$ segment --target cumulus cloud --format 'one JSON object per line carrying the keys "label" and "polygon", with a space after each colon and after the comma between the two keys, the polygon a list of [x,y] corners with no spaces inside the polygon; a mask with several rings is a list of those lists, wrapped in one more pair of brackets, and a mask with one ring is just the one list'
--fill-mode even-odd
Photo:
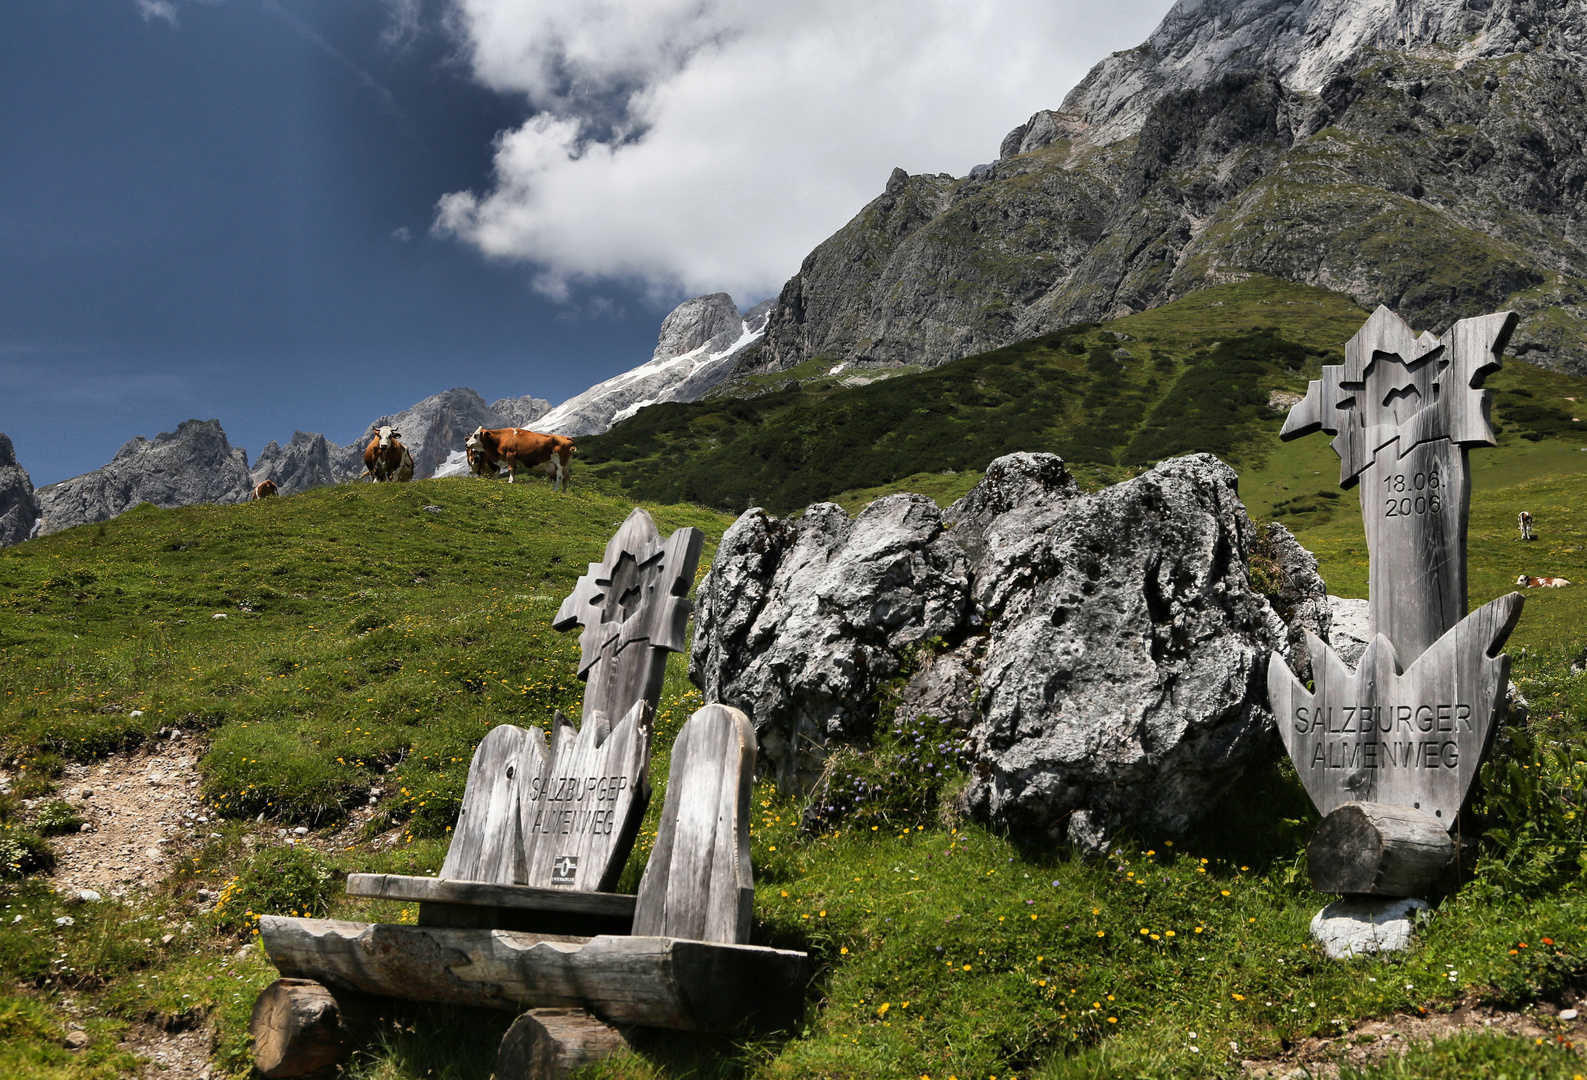
{"label": "cumulus cloud", "polygon": [[489,256],[531,263],[542,291],[561,296],[574,284],[617,278],[644,283],[659,295],[727,290],[742,298],[769,295],[796,270],[803,256],[881,191],[892,168],[960,175],[995,156],[1002,136],[1038,109],[1052,107],[1107,52],[1140,44],[1170,6],[1170,0],[1115,0],[1107,5],[1075,0],[810,0],[584,0],[449,0],[448,20],[476,79],[500,92],[521,95],[537,112],[529,121],[498,136],[490,190],[452,192],[439,201],[433,231],[461,238]]}
{"label": "cumulus cloud", "polygon": [[177,11],[171,0],[136,0],[138,10],[144,21],[149,22],[157,19],[165,21],[174,28],[178,25]]}

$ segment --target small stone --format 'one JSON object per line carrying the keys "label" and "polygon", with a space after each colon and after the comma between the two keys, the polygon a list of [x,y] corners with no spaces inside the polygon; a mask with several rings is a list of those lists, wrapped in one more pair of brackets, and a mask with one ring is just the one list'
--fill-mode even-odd
{"label": "small stone", "polygon": [[1573,1008],[1567,1008],[1560,1011],[1558,1015],[1559,1019],[1566,1021],[1572,1021],[1578,1018],[1578,1011]]}
{"label": "small stone", "polygon": [[103,898],[100,893],[94,890],[88,889],[79,890],[75,895],[78,901],[88,903],[97,902]]}
{"label": "small stone", "polygon": [[1325,907],[1311,921],[1311,935],[1331,959],[1342,959],[1382,952],[1404,952],[1410,948],[1414,927],[1415,912],[1429,910],[1426,901],[1414,898],[1356,897],[1338,901]]}
{"label": "small stone", "polygon": [[239,948],[234,955],[235,959],[241,960],[248,958],[251,948],[250,946],[244,946]]}
{"label": "small stone", "polygon": [[75,919],[70,916],[61,916],[54,920],[55,925],[62,927],[67,927],[75,925]]}
{"label": "small stone", "polygon": [[79,833],[87,833],[92,831],[92,824],[85,822],[79,828]]}
{"label": "small stone", "polygon": [[293,834],[296,836],[305,836],[309,834],[309,829],[305,827],[297,827],[293,829]]}
{"label": "small stone", "polygon": [[426,512],[437,514],[442,512],[442,507],[433,505],[427,505],[422,508]]}
{"label": "small stone", "polygon": [[132,710],[129,714],[129,716],[135,718],[140,717],[145,714],[143,710]]}
{"label": "small stone", "polygon": [[196,898],[200,901],[207,901],[210,897],[210,892],[206,889],[199,889],[196,893]]}
{"label": "small stone", "polygon": [[82,1050],[88,1046],[90,1041],[85,1031],[74,1029],[67,1034],[64,1040],[64,1044],[67,1049],[74,1051]]}
{"label": "small stone", "polygon": [[80,793],[81,798],[87,799],[88,798],[92,798],[94,793],[92,788],[83,788]]}
{"label": "small stone", "polygon": [[175,939],[175,935],[169,933],[162,936],[160,940],[162,945],[170,945]]}
{"label": "small stone", "polygon": [[212,619],[224,619],[228,617],[228,613],[219,612],[212,615]]}

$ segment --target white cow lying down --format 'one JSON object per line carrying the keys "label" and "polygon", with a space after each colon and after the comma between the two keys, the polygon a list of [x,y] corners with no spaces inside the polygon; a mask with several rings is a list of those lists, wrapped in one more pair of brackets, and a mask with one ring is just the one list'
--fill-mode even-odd
{"label": "white cow lying down", "polygon": [[1568,580],[1558,577],[1531,577],[1523,574],[1519,576],[1516,583],[1518,587],[1533,588],[1555,588],[1567,586],[1571,584]]}

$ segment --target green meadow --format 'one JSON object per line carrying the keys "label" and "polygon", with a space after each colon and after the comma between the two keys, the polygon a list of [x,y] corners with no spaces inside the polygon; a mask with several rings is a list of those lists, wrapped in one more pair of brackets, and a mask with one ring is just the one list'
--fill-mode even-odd
{"label": "green meadow", "polygon": [[[442,861],[473,748],[494,723],[543,724],[555,708],[577,715],[576,640],[549,628],[559,602],[631,508],[634,474],[606,465],[568,494],[464,479],[340,487],[239,507],[148,508],[0,552],[0,749],[12,782],[0,820],[0,1076],[59,1080],[125,1076],[133,1064],[117,1040],[136,1024],[212,1031],[217,1075],[248,1076],[247,1014],[274,972],[250,941],[263,912],[412,922],[411,909],[345,897],[340,882],[349,871],[434,872]],[[876,744],[842,751],[847,774],[896,779],[894,798],[862,816],[804,824],[804,800],[763,781],[754,790],[755,943],[810,950],[815,965],[799,1030],[719,1037],[648,1033],[635,1054],[590,1070],[603,1077],[928,1077],[939,1080],[1242,1076],[1252,1061],[1276,1067],[1303,1038],[1351,1034],[1371,1018],[1435,1016],[1471,1002],[1531,1012],[1546,1033],[1539,1042],[1465,1031],[1345,1076],[1577,1076],[1587,1069],[1557,1011],[1587,982],[1587,678],[1570,670],[1587,639],[1587,501],[1580,497],[1587,455],[1570,408],[1587,383],[1511,363],[1497,379],[1500,446],[1472,452],[1471,602],[1505,593],[1519,574],[1567,576],[1578,586],[1533,593],[1509,648],[1532,718],[1497,747],[1467,825],[1485,830],[1479,859],[1406,956],[1339,963],[1320,958],[1306,936],[1310,917],[1329,900],[1309,889],[1303,851],[1317,817],[1281,761],[1230,793],[1188,837],[1126,836],[1106,860],[1021,843],[954,812],[964,762],[944,756],[941,786],[899,780],[919,732],[896,725],[884,692]],[[1363,314],[1329,293],[1257,284],[1064,335],[986,363],[1006,370],[952,389],[953,408],[1039,430],[1017,387],[1046,387],[1079,428],[1023,448],[1079,447],[1077,468],[1089,486],[1130,475],[1165,453],[1211,448],[1235,464],[1254,516],[1287,523],[1319,556],[1334,593],[1364,596],[1366,562],[1354,492],[1339,492],[1337,462],[1322,435],[1280,445],[1269,393],[1298,390],[1358,327]],[[64,767],[136,748],[171,726],[203,736],[202,793],[213,819],[160,888],[122,901],[69,905],[49,887],[50,854],[78,808],[62,804]],[[368,1080],[487,1077],[510,1016],[394,1003],[347,1073]],[[875,495],[910,487],[947,502],[966,491],[986,462],[969,453],[930,470],[903,452],[888,468],[832,476],[807,488],[856,510]],[[662,799],[671,739],[699,699],[680,656],[669,665],[651,774],[658,790],[621,887],[635,888]],[[706,564],[732,515],[674,501],[645,503],[664,533],[691,524],[707,533]],[[347,844],[320,843],[374,798],[375,814]],[[87,1048],[64,1048],[66,1002],[83,1018]],[[862,393],[932,378],[946,367],[841,392]],[[1520,543],[1514,514],[1533,512],[1541,539]],[[302,825],[311,844],[283,847],[277,829]],[[806,415],[818,435],[839,412]],[[652,429],[657,444],[696,438]]]}

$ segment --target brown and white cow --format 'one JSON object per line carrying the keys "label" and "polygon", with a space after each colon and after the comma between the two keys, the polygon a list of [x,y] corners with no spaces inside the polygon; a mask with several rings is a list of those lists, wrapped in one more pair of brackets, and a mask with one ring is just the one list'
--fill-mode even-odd
{"label": "brown and white cow", "polygon": [[1572,583],[1562,577],[1532,577],[1524,574],[1518,577],[1516,585],[1520,587],[1531,588],[1555,588],[1568,586]]}
{"label": "brown and white cow", "polygon": [[571,460],[576,451],[574,441],[566,436],[539,433],[519,428],[484,429],[481,425],[468,438],[465,443],[473,461],[475,455],[489,467],[506,466],[510,484],[520,469],[529,470],[544,466],[554,482],[554,490],[565,490],[569,481]]}
{"label": "brown and white cow", "polygon": [[279,493],[276,482],[272,479],[266,479],[254,487],[252,493],[252,499],[256,501],[266,498],[278,497]]}
{"label": "brown and white cow", "polygon": [[413,462],[408,449],[400,441],[400,432],[387,425],[372,429],[372,438],[364,454],[366,472],[375,482],[412,480]]}

